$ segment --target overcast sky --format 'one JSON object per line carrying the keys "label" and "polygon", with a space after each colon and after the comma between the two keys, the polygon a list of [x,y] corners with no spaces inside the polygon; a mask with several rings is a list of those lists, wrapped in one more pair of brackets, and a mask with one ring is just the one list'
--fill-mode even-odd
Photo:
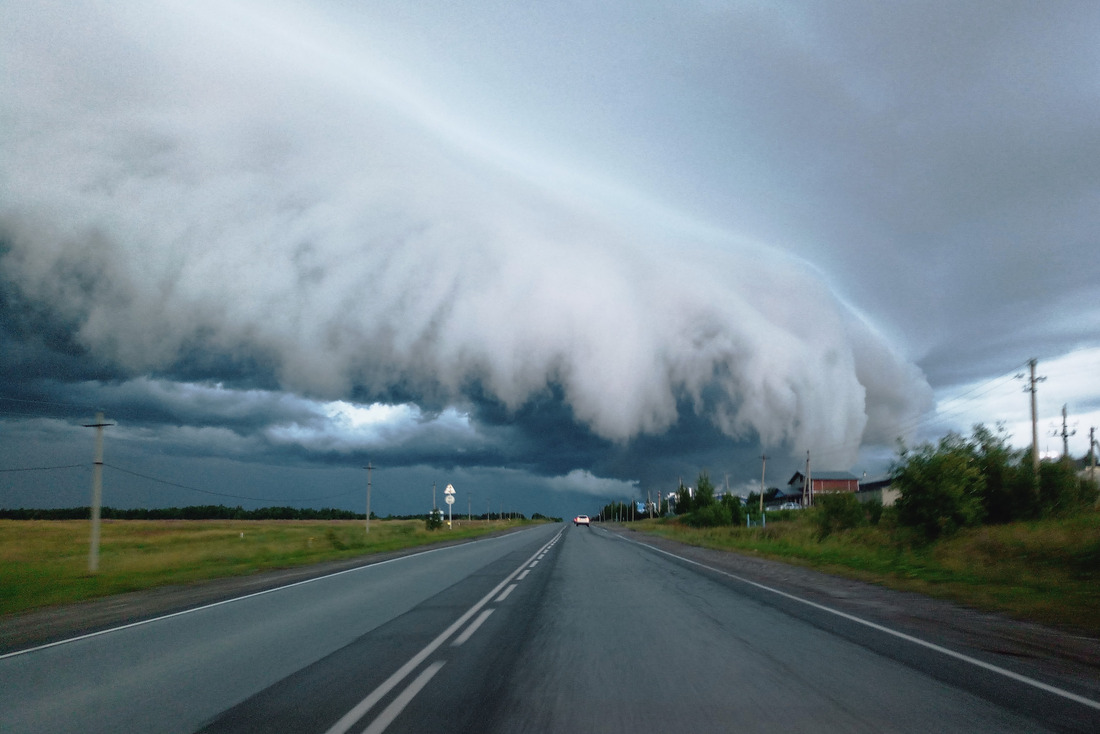
{"label": "overcast sky", "polygon": [[884,473],[900,439],[912,443],[1002,420],[1018,446],[1029,445],[1028,400],[1016,375],[1038,358],[1041,448],[1060,452],[1061,408],[1068,406],[1071,453],[1085,454],[1089,428],[1100,423],[1100,5],[1093,2],[561,2],[150,2],[69,3],[0,3],[0,507],[87,505],[94,410],[107,414],[105,504],[120,506],[301,504],[362,510],[365,463],[373,463],[374,510],[402,515],[431,507],[431,485],[455,484],[461,509],[572,515],[620,498],[673,489],[704,471],[737,489],[759,484],[762,452],[768,454],[768,485],[783,485],[810,452],[814,469]]}

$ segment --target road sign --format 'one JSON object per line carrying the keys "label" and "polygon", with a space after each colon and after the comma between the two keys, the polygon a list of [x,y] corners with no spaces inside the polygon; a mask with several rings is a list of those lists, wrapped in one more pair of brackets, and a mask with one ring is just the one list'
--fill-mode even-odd
{"label": "road sign", "polygon": [[445,495],[453,495],[456,493],[455,490],[452,485],[448,484],[444,492]]}
{"label": "road sign", "polygon": [[446,495],[445,498],[445,502],[449,505],[453,505],[455,501],[455,497],[452,495]]}

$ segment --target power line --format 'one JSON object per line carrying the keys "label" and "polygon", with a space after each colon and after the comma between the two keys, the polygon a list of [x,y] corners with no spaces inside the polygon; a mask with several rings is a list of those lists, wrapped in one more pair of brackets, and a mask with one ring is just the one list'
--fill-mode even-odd
{"label": "power line", "polygon": [[5,469],[0,469],[0,473],[39,471],[49,471],[76,468],[87,468],[87,464],[74,464],[68,465],[46,467],[9,468]]}
{"label": "power line", "polygon": [[307,498],[294,498],[290,499],[278,498],[252,497],[218,492],[199,488],[170,481],[149,475],[122,468],[112,464],[105,463],[104,465],[114,470],[127,474],[169,486],[215,496],[263,502],[283,502],[294,503],[309,502],[346,496],[358,491],[353,490],[337,494]]}
{"label": "power line", "polygon": [[[968,405],[976,401],[1015,379],[1018,368],[1027,366],[1029,362],[1024,362],[1012,372],[986,380],[946,400],[937,401],[940,405],[962,403],[944,411],[938,410],[936,412],[896,426],[894,430],[900,435],[925,427],[939,424],[955,415],[963,413],[968,409]],[[853,442],[814,447],[814,454],[819,457],[841,454],[858,448],[863,445],[862,439],[858,439]]]}
{"label": "power line", "polygon": [[62,407],[68,407],[79,408],[85,410],[95,410],[94,406],[83,404],[68,403],[62,402],[8,397],[0,396],[0,400],[5,401],[41,405],[48,405]]}

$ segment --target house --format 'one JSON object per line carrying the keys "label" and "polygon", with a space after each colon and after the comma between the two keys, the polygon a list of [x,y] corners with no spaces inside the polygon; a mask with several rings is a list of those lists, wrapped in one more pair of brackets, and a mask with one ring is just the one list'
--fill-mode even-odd
{"label": "house", "polygon": [[857,498],[861,502],[868,502],[879,501],[885,507],[893,506],[900,496],[900,491],[891,486],[892,478],[888,475],[878,477],[864,478],[859,482]]}
{"label": "house", "polygon": [[[856,493],[859,488],[859,480],[855,475],[848,472],[827,471],[815,472],[810,471],[810,496],[845,492]],[[785,494],[801,497],[805,496],[805,475],[797,470],[788,483],[788,489]]]}

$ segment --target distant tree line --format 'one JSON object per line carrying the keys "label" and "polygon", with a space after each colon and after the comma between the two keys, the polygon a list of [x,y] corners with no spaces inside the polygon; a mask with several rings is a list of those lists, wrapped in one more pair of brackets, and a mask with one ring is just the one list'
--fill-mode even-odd
{"label": "distant tree line", "polygon": [[[901,494],[894,507],[885,509],[879,501],[862,502],[852,493],[823,494],[815,498],[813,508],[803,512],[811,518],[822,538],[832,533],[865,525],[876,525],[886,517],[891,526],[908,533],[913,540],[933,540],[964,527],[1070,515],[1095,507],[1100,489],[1095,481],[1079,476],[1077,463],[1068,458],[1041,461],[1036,473],[1028,449],[1011,449],[1003,426],[992,430],[978,423],[969,438],[953,431],[936,442],[909,448],[902,444],[891,471],[891,486]],[[714,527],[745,524],[746,514],[755,514],[760,494],[752,493],[745,504],[736,496],[716,497],[715,488],[706,471],[699,475],[694,493],[681,482],[672,501],[677,521],[695,527]],[[612,503],[602,508],[603,519],[643,519],[644,514],[631,512],[630,504]],[[773,499],[779,490],[770,487],[764,494],[765,503]],[[789,519],[789,513],[775,512],[775,520]]]}
{"label": "distant tree line", "polygon": [[[119,509],[108,507],[101,507],[101,518],[124,520],[206,520],[210,519],[249,520],[365,520],[365,514],[330,508],[315,509],[286,507],[266,507],[248,511],[240,507],[227,507],[223,505],[196,506],[144,509]],[[54,509],[0,509],[0,519],[21,520],[57,520],[90,519],[90,507]],[[372,518],[377,516],[372,511]]]}
{"label": "distant tree line", "polygon": [[[252,510],[221,505],[196,506],[149,509],[119,509],[108,507],[101,508],[101,518],[123,520],[202,520],[215,519],[238,520],[365,520],[365,514],[332,508],[308,509],[289,507],[268,507]],[[0,509],[0,519],[17,520],[90,520],[90,507],[76,507],[55,509]],[[424,520],[426,512],[407,515],[387,515],[385,519],[402,520]],[[476,520],[499,520],[503,517],[498,513],[483,513],[472,518]],[[530,519],[560,522],[561,518],[550,517],[535,512]],[[503,518],[525,520],[527,516],[517,513],[504,513]],[[379,519],[378,515],[372,511],[371,519]],[[466,516],[455,516],[459,520]]]}

